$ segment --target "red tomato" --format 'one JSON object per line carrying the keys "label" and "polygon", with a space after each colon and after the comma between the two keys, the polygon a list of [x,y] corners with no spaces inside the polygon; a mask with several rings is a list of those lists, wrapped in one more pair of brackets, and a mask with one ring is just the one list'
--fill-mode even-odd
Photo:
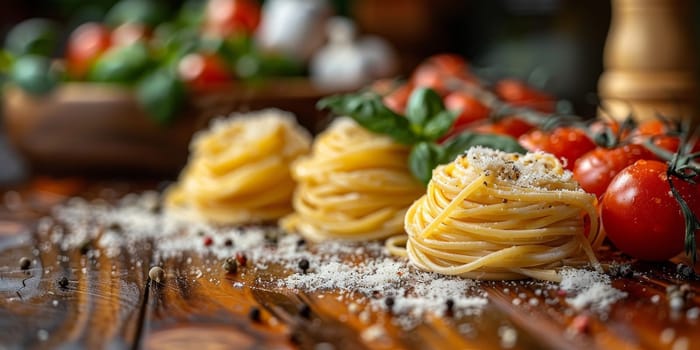
{"label": "red tomato", "polygon": [[442,96],[448,93],[448,91],[445,82],[447,75],[441,72],[431,64],[421,64],[413,73],[411,80],[412,85],[416,87],[423,87],[432,89]]}
{"label": "red tomato", "polygon": [[599,198],[603,195],[612,179],[621,171],[628,166],[641,159],[652,160],[657,158],[642,145],[634,144],[629,144],[620,147],[611,149],[601,148],[596,148],[588,152],[579,158],[575,163],[573,171],[574,178],[586,192],[593,193]]}
{"label": "red tomato", "polygon": [[233,78],[223,59],[214,54],[193,53],[185,56],[181,59],[178,65],[178,72],[181,79],[194,89],[207,89],[220,84],[231,82]]}
{"label": "red tomato", "polygon": [[[680,206],[671,193],[666,174],[667,164],[658,161],[640,160],[621,171],[611,182],[601,202],[601,219],[608,236],[615,246],[623,252],[639,259],[655,261],[666,260],[680,253],[684,248],[685,225]],[[674,178],[674,185],[696,215],[700,212],[700,192],[696,185]]]}
{"label": "red tomato", "polygon": [[204,30],[206,34],[218,37],[225,37],[237,34],[249,35],[255,32],[259,24],[261,15],[259,3],[254,0],[209,0],[206,6],[205,13]]}
{"label": "red tomato", "polygon": [[406,106],[409,98],[413,90],[413,86],[410,84],[404,84],[383,97],[383,102],[386,106],[397,114],[404,115]]}
{"label": "red tomato", "polygon": [[502,119],[494,123],[490,123],[477,126],[473,130],[484,133],[491,133],[510,136],[516,138],[518,138],[524,134],[525,134],[535,127],[517,116],[510,116]]}
{"label": "red tomato", "polygon": [[101,24],[92,22],[88,22],[76,28],[71,34],[68,40],[66,58],[67,69],[69,74],[75,78],[81,78],[85,76],[96,59],[111,46],[111,34],[108,28]]}
{"label": "red tomato", "polygon": [[649,137],[653,137],[653,144],[674,154],[678,149],[680,144],[680,140],[677,136],[667,135],[673,130],[669,129],[676,127],[672,124],[670,125],[662,120],[656,119],[641,122],[631,135],[635,136],[634,140],[638,142],[644,142]]}
{"label": "red tomato", "polygon": [[486,119],[490,113],[490,109],[480,101],[470,94],[462,91],[455,91],[446,96],[444,100],[444,103],[447,109],[460,111],[460,112],[452,128],[458,128],[464,125],[480,120]]}
{"label": "red tomato", "polygon": [[530,151],[544,151],[552,154],[561,159],[565,160],[567,170],[573,170],[577,159],[587,152],[594,149],[595,145],[586,134],[583,130],[571,127],[560,127],[550,132],[536,130],[521,136],[518,141],[526,149]]}
{"label": "red tomato", "polygon": [[635,134],[652,136],[655,135],[664,135],[671,131],[668,126],[675,127],[672,123],[671,126],[662,120],[658,119],[651,119],[640,123],[635,130]]}
{"label": "red tomato", "polygon": [[128,22],[118,26],[112,31],[111,36],[111,41],[113,46],[127,46],[138,42],[142,42],[147,40],[150,35],[150,31],[147,26],[139,23],[134,23]]}
{"label": "red tomato", "polygon": [[555,99],[551,96],[541,91],[537,90],[518,80],[510,79],[505,79],[498,82],[494,88],[496,94],[504,101],[516,106],[531,108],[546,113],[552,113],[555,108]]}
{"label": "red tomato", "polygon": [[431,56],[424,62],[433,66],[441,73],[449,75],[460,76],[465,75],[468,69],[468,66],[465,60],[461,56],[453,54],[448,54],[444,53]]}

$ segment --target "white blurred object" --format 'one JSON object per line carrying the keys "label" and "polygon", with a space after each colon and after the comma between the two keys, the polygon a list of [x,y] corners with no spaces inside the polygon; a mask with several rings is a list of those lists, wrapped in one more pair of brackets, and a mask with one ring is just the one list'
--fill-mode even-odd
{"label": "white blurred object", "polygon": [[303,61],[307,61],[317,49],[322,46],[325,39],[324,29],[331,12],[330,6],[326,0],[267,0],[263,6],[261,22],[256,35],[257,46],[265,51],[279,53]]}
{"label": "white blurred object", "polygon": [[310,67],[311,78],[315,85],[322,89],[334,90],[351,89],[359,87],[376,79],[389,76],[396,72],[396,57],[390,45],[384,40],[375,36],[370,36],[355,40],[356,31],[354,23],[349,19],[341,17],[333,17],[328,22],[327,31],[329,42],[313,56]]}

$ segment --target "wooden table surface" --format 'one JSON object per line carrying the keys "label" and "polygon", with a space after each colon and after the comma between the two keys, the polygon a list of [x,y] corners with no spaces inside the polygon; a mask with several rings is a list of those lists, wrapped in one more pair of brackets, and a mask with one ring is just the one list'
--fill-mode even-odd
{"label": "wooden table surface", "polygon": [[[330,297],[318,298],[316,294],[334,295],[334,291],[299,293],[270,286],[260,281],[277,273],[274,268],[245,274],[227,275],[221,271],[219,260],[196,252],[162,262],[170,274],[164,285],[149,281],[148,272],[155,254],[146,243],[134,251],[109,259],[106,254],[88,259],[79,249],[63,251],[38,235],[41,218],[46,216],[50,208],[75,195],[113,199],[124,193],[150,187],[136,183],[83,181],[78,179],[54,180],[43,178],[3,191],[0,209],[0,349],[49,348],[98,348],[277,349],[298,348],[321,349],[393,349],[497,349],[505,347],[523,349],[700,349],[700,321],[698,314],[700,283],[696,277],[679,274],[674,263],[647,264],[631,261],[635,275],[613,277],[613,286],[628,293],[628,297],[618,302],[605,315],[584,312],[572,314],[559,305],[548,305],[529,281],[482,283],[489,301],[481,314],[456,318],[437,314],[425,316],[423,322],[409,332],[388,322],[393,316],[385,311],[374,311],[367,323],[348,310],[348,303]],[[670,307],[667,286],[689,286],[686,303],[677,311]],[[188,279],[189,266],[196,266],[216,278]],[[386,332],[380,337],[363,337],[373,324],[382,324]],[[503,327],[516,330],[515,342],[504,343]],[[28,270],[22,270],[19,263],[21,256],[37,260]],[[609,251],[601,253],[603,261],[627,259]],[[512,303],[524,293],[527,299],[537,298],[538,303]],[[261,319],[255,323],[250,317],[251,308],[259,308]],[[298,311],[302,305],[309,305],[312,313],[302,316]]]}

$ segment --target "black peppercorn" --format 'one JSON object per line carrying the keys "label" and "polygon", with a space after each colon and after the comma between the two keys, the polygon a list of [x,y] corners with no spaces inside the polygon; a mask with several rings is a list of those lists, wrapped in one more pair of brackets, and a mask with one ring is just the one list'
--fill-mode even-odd
{"label": "black peppercorn", "polygon": [[385,304],[389,310],[393,310],[392,309],[395,303],[395,301],[393,297],[387,297],[384,301]]}
{"label": "black peppercorn", "polygon": [[238,265],[235,259],[233,258],[226,258],[223,264],[223,269],[228,272],[227,273],[231,274],[235,274],[237,271],[237,265]]}
{"label": "black peppercorn", "polygon": [[80,247],[79,251],[81,255],[85,255],[86,254],[91,250],[92,246],[92,242],[89,240],[88,240],[84,242],[83,243]]}
{"label": "black peppercorn", "polygon": [[309,261],[305,258],[303,258],[299,261],[298,265],[299,269],[301,269],[303,273],[306,273],[310,266],[310,265]]}
{"label": "black peppercorn", "polygon": [[57,280],[57,282],[60,288],[65,289],[68,287],[69,281],[67,277],[63,276]]}
{"label": "black peppercorn", "polygon": [[296,243],[297,247],[300,247],[305,245],[306,244],[306,240],[302,238],[301,238],[299,239],[298,239]]}
{"label": "black peppercorn", "polygon": [[249,318],[254,322],[260,322],[261,320],[261,313],[260,309],[256,307],[252,307],[249,312]]}
{"label": "black peppercorn", "polygon": [[224,241],[224,245],[227,247],[229,247],[233,246],[233,242],[232,239],[229,238]]}
{"label": "black peppercorn", "polygon": [[25,257],[21,257],[19,261],[20,266],[21,270],[28,270],[31,265],[31,261],[29,258]]}
{"label": "black peppercorn", "polygon": [[299,309],[299,316],[300,316],[306,319],[309,319],[311,315],[311,309],[307,304],[303,304]]}
{"label": "black peppercorn", "polygon": [[681,263],[679,263],[676,267],[676,271],[679,276],[684,279],[690,279],[694,277],[695,275],[693,268],[685,264]]}
{"label": "black peppercorn", "polygon": [[449,313],[450,312],[453,310],[454,306],[455,303],[453,299],[447,299],[445,303],[446,309]]}

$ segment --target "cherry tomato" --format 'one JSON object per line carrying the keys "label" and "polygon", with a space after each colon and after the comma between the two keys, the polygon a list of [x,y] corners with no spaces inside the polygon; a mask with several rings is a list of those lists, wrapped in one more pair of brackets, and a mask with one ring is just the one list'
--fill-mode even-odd
{"label": "cherry tomato", "polygon": [[573,169],[574,178],[586,192],[593,193],[599,198],[603,195],[612,179],[621,171],[628,166],[641,159],[652,160],[657,159],[651,152],[641,145],[637,144],[628,144],[623,146],[611,149],[603,148],[596,148],[586,153],[577,160]]}
{"label": "cherry tomato", "polygon": [[443,53],[444,54],[440,54],[434,55],[428,58],[424,63],[431,65],[436,68],[438,72],[449,75],[458,76],[465,75],[468,69],[468,65],[464,59],[459,55]]}
{"label": "cherry tomato", "polygon": [[116,27],[111,34],[111,42],[113,46],[126,46],[134,44],[138,42],[146,42],[150,35],[150,30],[143,24],[132,22],[127,22]]}
{"label": "cherry tomato", "polygon": [[260,5],[254,0],[209,0],[206,6],[205,12],[204,31],[207,34],[218,37],[226,37],[238,34],[249,35],[254,33],[259,24],[261,15]]}
{"label": "cherry tomato", "polygon": [[670,130],[677,126],[670,122],[671,124],[659,119],[651,119],[640,123],[635,130],[635,134],[652,136],[657,135],[664,135],[673,130]]}
{"label": "cherry tomato", "polygon": [[546,113],[552,113],[555,108],[555,99],[551,96],[541,91],[537,90],[518,80],[510,79],[505,79],[498,82],[494,88],[496,94],[504,101],[516,106],[531,108]]}
{"label": "cherry tomato", "polygon": [[213,54],[193,53],[185,56],[181,59],[178,65],[178,72],[181,79],[190,87],[198,90],[205,89],[210,89],[216,86],[233,81],[233,77],[223,60],[218,56]]}
{"label": "cherry tomato", "polygon": [[675,131],[671,129],[678,127],[672,123],[670,124],[664,121],[657,119],[654,119],[641,122],[632,133],[633,139],[636,142],[642,143],[650,137],[653,137],[653,143],[654,145],[670,152],[674,153],[678,150],[680,143],[679,137],[669,134]]}
{"label": "cherry tomato", "polygon": [[494,123],[485,124],[474,127],[475,132],[490,133],[510,136],[516,138],[518,138],[524,134],[525,134],[535,127],[517,116],[510,116],[502,119]]}
{"label": "cherry tomato", "polygon": [[411,80],[412,85],[417,88],[420,87],[430,88],[434,90],[442,96],[443,96],[449,92],[445,83],[447,76],[434,66],[429,64],[422,64],[415,69],[412,75]]}
{"label": "cherry tomato", "polygon": [[[684,246],[685,225],[680,206],[671,193],[666,174],[667,164],[658,161],[648,160],[639,160],[621,171],[611,182],[601,202],[601,220],[609,238],[618,249],[627,254],[643,260],[659,261],[669,259],[682,251]],[[700,211],[700,193],[696,185],[674,178],[674,185],[696,216]]]}
{"label": "cherry tomato", "polygon": [[413,86],[409,84],[404,84],[383,97],[383,101],[384,105],[396,113],[402,115],[405,113],[405,109],[409,98],[413,90]]}
{"label": "cherry tomato", "polygon": [[476,98],[470,94],[462,91],[455,91],[446,96],[444,100],[444,103],[447,109],[452,110],[459,110],[460,112],[454,124],[453,128],[458,128],[464,125],[487,118],[490,112],[489,108]]}
{"label": "cherry tomato", "polygon": [[81,78],[85,76],[96,59],[111,46],[111,34],[108,28],[101,24],[92,22],[88,22],[76,28],[71,34],[68,40],[67,51],[67,69],[69,74],[75,78]]}
{"label": "cherry tomato", "polygon": [[535,130],[521,136],[518,141],[526,149],[530,151],[544,151],[552,154],[561,159],[565,160],[567,170],[573,170],[577,159],[587,152],[594,149],[595,145],[586,134],[583,130],[571,127],[559,127],[551,132],[547,132],[540,130]]}

